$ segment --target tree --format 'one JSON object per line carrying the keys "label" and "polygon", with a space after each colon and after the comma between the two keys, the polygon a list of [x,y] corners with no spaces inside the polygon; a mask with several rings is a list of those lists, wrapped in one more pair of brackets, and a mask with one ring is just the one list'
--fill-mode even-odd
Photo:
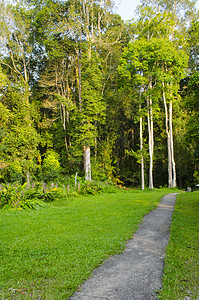
{"label": "tree", "polygon": [[14,7],[1,5],[3,10],[1,28],[2,28],[1,35],[2,39],[4,42],[4,51],[1,56],[0,61],[2,67],[6,72],[9,84],[4,93],[2,100],[2,104],[12,113],[12,119],[10,118],[7,130],[7,135],[4,140],[4,144],[6,148],[4,152],[4,157],[9,163],[17,158],[22,165],[26,173],[28,185],[30,182],[30,172],[33,162],[37,156],[37,148],[39,141],[39,136],[34,127],[32,106],[29,100],[30,94],[29,79],[30,67],[31,47],[29,41],[29,35],[28,31],[30,24],[28,14],[24,9],[17,6]]}
{"label": "tree", "polygon": [[182,83],[183,91],[185,99],[185,107],[188,112],[188,117],[189,115],[188,121],[186,125],[186,139],[188,143],[194,151],[194,158],[193,156],[195,176],[197,178],[199,171],[199,121],[198,123],[199,117],[199,108],[198,104],[199,90],[199,65],[198,61],[199,51],[199,36],[198,38],[199,22],[197,21],[193,21],[189,29],[188,49],[189,51],[189,74]]}
{"label": "tree", "polygon": [[[165,61],[163,66],[165,79],[167,76],[167,87],[170,91],[170,95],[167,94],[167,98],[170,99],[169,105],[167,107],[167,101],[165,97],[165,82],[161,80],[163,91],[163,98],[165,113],[165,121],[167,138],[168,160],[168,183],[169,187],[176,186],[176,169],[174,155],[173,128],[173,103],[175,98],[178,97],[177,89],[179,84],[178,82],[182,75],[183,74],[177,66],[181,64],[181,70],[184,70],[186,66],[186,59],[183,51],[178,51],[184,44],[187,38],[186,34],[182,34],[181,30],[186,31],[187,20],[191,20],[195,15],[195,1],[174,0],[174,1],[153,1],[142,1],[141,5],[138,8],[139,19],[138,24],[139,36],[146,38],[148,41],[157,38],[161,40],[163,37],[167,42],[170,48],[172,47],[171,43],[173,43],[173,49],[168,51],[168,55],[173,52],[173,58],[170,57],[173,63],[172,68],[168,67],[168,62],[171,64],[171,61]],[[176,81],[174,75],[172,74],[178,70],[179,73]],[[182,53],[182,59],[175,57],[178,53]],[[167,45],[161,47],[167,49]],[[159,85],[157,89],[160,89]],[[173,94],[177,95],[174,97]]]}
{"label": "tree", "polygon": [[184,70],[186,66],[187,57],[183,51],[175,48],[172,42],[168,40],[158,39],[153,38],[149,42],[145,40],[140,40],[129,44],[128,48],[125,49],[121,61],[120,72],[131,79],[142,89],[145,96],[148,123],[150,167],[149,170],[149,187],[153,188],[152,172],[153,168],[153,142],[154,144],[153,121],[154,109],[156,109],[156,119],[157,117],[157,109],[153,103],[154,102],[158,103],[162,96],[165,110],[165,119],[167,139],[168,149],[168,173],[169,187],[176,187],[176,176],[174,155],[172,121],[172,112],[174,99],[178,98],[178,92],[179,80],[184,74]]}
{"label": "tree", "polygon": [[6,75],[7,74],[4,74],[1,67],[0,68],[0,101],[1,99],[0,106],[0,157],[1,155],[0,164],[0,169],[4,169],[7,165],[5,161],[2,158],[3,151],[5,150],[4,140],[7,132],[7,125],[9,121],[11,114],[9,110],[6,106],[2,104],[2,99],[6,89],[8,82]]}
{"label": "tree", "polygon": [[121,34],[112,34],[115,32],[108,29],[113,27],[112,26],[114,19],[110,12],[111,12],[111,1],[92,1],[87,0],[80,3],[79,7],[71,6],[71,11],[72,23],[79,24],[79,20],[81,20],[81,26],[76,26],[77,32],[76,50],[78,59],[78,81],[79,95],[80,125],[81,123],[79,139],[81,145],[83,143],[84,159],[85,179],[91,181],[91,171],[90,148],[95,145],[95,152],[96,154],[97,142],[97,128],[104,123],[105,115],[105,109],[106,107],[103,95],[106,76],[103,76],[103,68],[106,64],[106,61],[112,52],[112,48],[111,45],[119,42]]}
{"label": "tree", "polygon": [[[121,180],[134,185],[141,184],[143,190],[148,176],[150,189],[157,185],[164,185],[168,173],[168,187],[176,186],[176,175],[183,162],[182,155],[186,156],[187,149],[180,149],[186,140],[186,146],[192,148],[192,153],[197,153],[197,136],[194,132],[197,121],[197,96],[198,22],[194,21],[187,34],[187,25],[194,17],[194,1],[179,0],[171,1],[152,0],[142,1],[138,11],[138,18],[136,22],[124,25],[119,16],[112,13],[112,1],[90,0],[70,1],[47,0],[43,1],[29,0],[12,5],[1,4],[1,39],[2,47],[0,61],[0,79],[1,89],[0,93],[1,125],[1,157],[5,160],[0,163],[6,167],[8,178],[17,178],[26,173],[27,181],[39,162],[40,170],[48,162],[56,158],[59,173],[85,175],[86,180],[91,180],[91,173],[94,178],[112,178],[113,174]],[[187,59],[184,50],[190,53],[188,75],[184,80]],[[178,90],[181,79],[181,90]],[[180,95],[186,100],[181,101]],[[197,166],[197,160],[192,159]]]}
{"label": "tree", "polygon": [[[104,94],[111,68],[109,65],[114,48],[119,44],[121,33],[120,28],[113,29],[115,24],[119,27],[120,20],[114,17],[111,13],[111,2],[91,1],[70,2],[67,7],[57,2],[53,3],[50,1],[35,16],[35,39],[41,49],[45,49],[43,59],[45,69],[41,64],[40,85],[45,93],[43,104],[45,113],[51,124],[60,121],[64,129],[64,138],[69,161],[81,154],[80,147],[83,149],[84,167],[86,180],[91,180],[91,160],[92,148],[94,148],[95,154],[95,160],[97,157],[97,149],[98,129],[102,126],[105,121],[105,114],[106,106]],[[46,18],[46,12],[48,16],[48,24],[42,23],[43,17]],[[53,5],[57,5],[56,10]]]}
{"label": "tree", "polygon": [[156,54],[157,58],[160,62],[160,67],[159,80],[162,84],[162,93],[165,112],[165,126],[167,137],[168,161],[168,188],[176,187],[176,168],[174,154],[173,129],[173,105],[178,98],[179,80],[183,78],[185,69],[187,65],[188,58],[183,50],[176,49],[171,41],[161,41],[161,46],[159,50]]}
{"label": "tree", "polygon": [[[144,15],[147,9],[153,17],[160,15],[158,14],[164,15],[165,12],[168,20],[169,16],[170,26],[168,33],[170,36],[170,40],[178,44],[182,44],[186,42],[186,34],[187,24],[196,18],[196,10],[195,8],[196,0],[165,0],[167,1],[157,0],[153,1],[149,0],[142,0],[140,5],[137,10],[138,14]],[[149,28],[152,24],[149,18]]]}
{"label": "tree", "polygon": [[[130,44],[128,46],[124,51],[121,60],[121,64],[119,68],[119,72],[124,76],[128,78],[128,80],[133,80],[135,84],[139,86],[138,93],[143,92],[142,96],[146,102],[146,108],[148,128],[148,134],[149,154],[150,158],[149,177],[149,188],[153,190],[153,147],[154,143],[153,132],[153,112],[152,91],[153,87],[152,85],[152,81],[154,62],[150,63],[151,58],[149,50],[150,45],[147,41],[143,40],[128,43]],[[142,123],[140,120],[140,133],[141,141],[140,148],[142,148],[142,139],[141,135],[142,129]],[[141,170],[143,170],[143,165],[141,165]],[[141,155],[141,161],[143,158]],[[142,178],[143,180],[143,173]]]}

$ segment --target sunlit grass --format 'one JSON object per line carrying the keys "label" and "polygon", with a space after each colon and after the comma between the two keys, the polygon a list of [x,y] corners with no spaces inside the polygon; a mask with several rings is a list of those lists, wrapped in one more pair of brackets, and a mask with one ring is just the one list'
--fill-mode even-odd
{"label": "sunlit grass", "polygon": [[114,194],[90,196],[58,201],[48,204],[47,208],[36,211],[0,211],[0,222],[1,226],[0,233],[0,296],[2,300],[9,299],[65,299],[69,298],[81,283],[90,275],[92,270],[100,264],[103,260],[112,255],[121,252],[124,248],[125,242],[130,238],[137,229],[144,215],[148,213],[155,207],[163,195],[172,192],[168,189],[159,189],[159,190],[141,192],[143,191],[121,190]]}
{"label": "sunlit grass", "polygon": [[163,288],[159,299],[199,299],[199,249],[199,192],[195,192],[193,193],[187,193],[178,196],[172,222],[170,239],[167,251],[166,263],[163,280]]}

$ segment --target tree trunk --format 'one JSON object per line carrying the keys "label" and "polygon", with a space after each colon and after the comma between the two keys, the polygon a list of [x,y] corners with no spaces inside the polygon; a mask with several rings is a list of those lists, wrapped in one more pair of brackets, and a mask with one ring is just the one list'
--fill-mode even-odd
{"label": "tree trunk", "polygon": [[171,135],[169,130],[167,133],[167,139],[168,155],[168,187],[171,188],[172,188],[172,180],[173,182],[172,173],[172,167],[171,152]]}
{"label": "tree trunk", "polygon": [[90,146],[84,146],[84,164],[85,176],[85,180],[87,181],[91,181],[91,168],[90,153]]}
{"label": "tree trunk", "polygon": [[141,189],[144,190],[145,189],[145,185],[144,172],[144,159],[142,154],[141,159]]}
{"label": "tree trunk", "polygon": [[171,138],[171,131],[170,122],[171,117],[172,116],[168,117],[168,110],[167,106],[165,93],[164,88],[164,82],[162,83],[163,89],[163,99],[165,111],[165,126],[167,137],[167,143],[168,161],[168,187],[171,188],[172,188],[173,177],[172,176],[172,155]]}
{"label": "tree trunk", "polygon": [[174,156],[174,152],[173,137],[172,120],[172,101],[170,101],[169,110],[169,116],[170,114],[169,121],[170,132],[171,138],[170,136],[171,142],[170,140],[171,148],[171,156],[172,170],[172,174],[173,178],[172,183],[172,187],[176,187],[177,186],[176,179],[176,168]]}
{"label": "tree trunk", "polygon": [[140,143],[141,159],[141,187],[143,191],[145,188],[144,172],[144,165],[143,150],[143,143],[142,128],[142,117],[140,117]]}
{"label": "tree trunk", "polygon": [[149,176],[149,189],[153,189],[153,116],[152,105],[152,101],[149,97],[149,99],[147,99],[147,109],[148,127],[149,145],[149,155],[150,159]]}
{"label": "tree trunk", "polygon": [[[145,188],[144,173],[144,164],[143,149],[143,120],[141,115],[140,118],[140,145],[141,161],[141,189],[144,190]],[[141,103],[139,103],[139,110],[141,114]],[[141,98],[141,94],[140,92],[140,96]]]}

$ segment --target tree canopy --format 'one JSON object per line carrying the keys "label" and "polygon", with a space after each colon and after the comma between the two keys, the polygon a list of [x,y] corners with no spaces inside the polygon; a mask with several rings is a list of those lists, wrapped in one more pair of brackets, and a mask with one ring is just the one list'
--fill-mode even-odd
{"label": "tree canopy", "polygon": [[141,1],[137,9],[137,19],[124,23],[120,16],[114,12],[114,2],[110,0],[101,1],[97,0],[63,1],[54,0],[36,1],[21,1],[11,4],[1,1],[0,35],[1,39],[0,66],[0,182],[22,182],[59,180],[65,181],[67,177],[77,173],[89,181],[93,179],[120,182],[130,186],[152,188],[166,185],[183,187],[197,182],[199,174],[199,106],[198,99],[199,69],[198,65],[199,45],[199,25],[194,1],[177,0],[171,1]]}

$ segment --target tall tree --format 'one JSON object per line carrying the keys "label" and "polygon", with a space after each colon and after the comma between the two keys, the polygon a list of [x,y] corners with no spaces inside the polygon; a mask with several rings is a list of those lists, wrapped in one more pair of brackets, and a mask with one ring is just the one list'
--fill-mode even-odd
{"label": "tall tree", "polygon": [[[32,168],[32,164],[37,156],[37,148],[39,141],[39,136],[34,127],[33,116],[33,112],[30,100],[29,74],[30,72],[30,59],[32,51],[29,41],[29,36],[30,20],[28,14],[24,8],[18,6],[2,5],[2,9],[1,36],[3,42],[4,50],[1,56],[0,61],[2,68],[6,71],[8,79],[10,79],[10,83],[1,102],[13,113],[14,118],[11,121],[9,130],[4,142],[7,146],[5,155],[10,162],[18,158],[26,173],[28,185],[30,182],[30,171]],[[24,151],[22,151],[22,145],[24,145]]]}
{"label": "tall tree", "polygon": [[[150,59],[151,59],[149,50],[150,46],[148,42],[144,40],[139,40],[141,41],[130,42],[128,46],[124,51],[121,60],[121,64],[119,68],[119,72],[124,76],[128,78],[128,80],[133,80],[139,87],[138,91],[140,94],[140,90],[143,90],[143,95],[141,95],[145,98],[146,104],[146,109],[148,128],[148,134],[149,154],[150,158],[149,177],[149,188],[153,190],[153,148],[154,144],[153,131],[153,113],[152,90],[153,90],[152,81],[154,62],[150,63]],[[142,129],[140,126],[140,133]]]}
{"label": "tall tree", "polygon": [[81,19],[81,27],[78,34],[78,44],[79,49],[76,50],[78,54],[78,77],[79,95],[80,115],[82,119],[81,121],[80,138],[83,144],[84,154],[84,162],[85,176],[86,180],[91,180],[91,170],[90,147],[95,144],[95,150],[97,146],[96,142],[97,138],[97,127],[103,123],[105,115],[105,100],[103,96],[104,90],[104,84],[106,79],[103,75],[103,66],[105,66],[106,60],[112,51],[111,46],[119,41],[121,34],[120,32],[118,36],[109,30],[109,26],[113,29],[112,24],[115,20],[111,14],[112,5],[111,1],[92,1],[87,0],[80,2],[79,11],[74,15],[74,9],[72,5],[72,22],[78,23]]}
{"label": "tall tree", "polygon": [[189,73],[187,77],[181,82],[184,97],[185,99],[185,108],[188,114],[188,120],[186,124],[186,140],[190,148],[193,149],[193,157],[195,176],[197,182],[199,175],[199,116],[199,108],[198,104],[199,92],[199,50],[199,37],[198,33],[199,29],[199,21],[193,21],[188,31],[189,35],[187,48],[189,55]]}
{"label": "tall tree", "polygon": [[[182,48],[187,38],[186,34],[182,34],[182,30],[186,32],[187,21],[190,21],[195,15],[195,1],[173,0],[175,1],[149,1],[142,1],[140,6],[138,8],[139,19],[138,24],[138,28],[140,35],[144,37],[148,40],[153,39],[156,37],[160,39],[164,37],[170,45],[170,41],[174,44],[174,48],[176,48],[172,50],[176,53],[177,47]],[[167,137],[168,159],[168,183],[169,187],[176,186],[176,168],[174,154],[173,129],[173,102],[172,98],[175,98],[171,95],[177,86],[173,79],[167,82],[167,89],[169,85],[170,95],[166,97],[170,99],[168,107],[167,105],[167,101],[165,97],[165,87],[164,82],[162,83],[163,87],[163,99],[165,111],[165,121]],[[165,70],[165,74],[170,72],[165,64],[164,68]],[[185,62],[182,68],[184,69],[186,64]],[[175,85],[172,87],[173,83]],[[184,60],[184,53],[183,58]]]}
{"label": "tall tree", "polygon": [[[44,60],[46,68],[41,74],[40,84],[50,92],[45,101],[45,107],[55,111],[54,121],[58,117],[62,122],[63,127],[66,128],[65,133],[65,144],[71,158],[75,153],[80,154],[78,147],[81,146],[83,150],[85,176],[86,180],[91,180],[91,148],[95,147],[95,153],[97,153],[97,147],[98,129],[105,121],[105,113],[106,105],[104,96],[105,88],[111,68],[109,64],[113,49],[120,41],[121,33],[119,29],[114,30],[114,23],[121,27],[119,22],[111,12],[111,1],[82,1],[78,2],[69,2],[66,14],[63,9],[51,10],[50,6],[42,10],[44,14],[47,8],[49,19],[47,29],[44,22],[43,26],[43,43],[46,53]],[[37,24],[40,24],[42,11],[38,11],[36,16],[37,35],[37,39],[41,46],[42,41],[38,39],[39,34],[42,30]],[[50,30],[49,34],[45,37],[46,31]]]}
{"label": "tall tree", "polygon": [[176,179],[176,170],[174,154],[173,129],[173,106],[175,102],[179,97],[178,93],[179,85],[179,80],[182,79],[185,73],[184,71],[187,65],[188,58],[184,51],[179,49],[174,46],[172,42],[168,41],[162,41],[161,46],[158,50],[156,54],[159,59],[160,63],[160,67],[159,80],[162,84],[162,94],[165,112],[165,126],[167,137],[168,161],[168,188],[176,187],[177,184]]}

